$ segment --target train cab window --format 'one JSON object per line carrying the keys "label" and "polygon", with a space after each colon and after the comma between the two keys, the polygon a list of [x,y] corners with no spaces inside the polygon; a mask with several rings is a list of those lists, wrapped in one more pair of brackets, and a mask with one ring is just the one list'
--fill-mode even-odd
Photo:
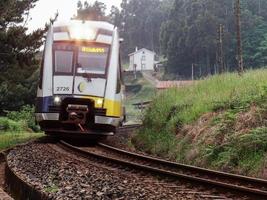
{"label": "train cab window", "polygon": [[72,72],[73,60],[73,52],[71,51],[55,50],[55,72],[58,73],[70,73]]}
{"label": "train cab window", "polygon": [[77,73],[85,73],[92,74],[105,75],[106,71],[107,64],[108,60],[108,56],[109,48],[107,47],[79,47],[78,54],[77,67],[76,65],[77,71]]}

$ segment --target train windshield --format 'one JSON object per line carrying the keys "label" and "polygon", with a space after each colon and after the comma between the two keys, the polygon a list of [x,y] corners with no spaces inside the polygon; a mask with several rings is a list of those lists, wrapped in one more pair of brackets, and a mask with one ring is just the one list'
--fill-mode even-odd
{"label": "train windshield", "polygon": [[73,75],[74,71],[77,74],[90,74],[99,76],[103,76],[106,74],[106,70],[108,61],[109,50],[109,46],[99,45],[82,46],[68,43],[54,43],[53,47],[54,51],[54,68],[55,74],[60,75]]}
{"label": "train windshield", "polygon": [[107,47],[87,46],[85,47],[79,47],[78,53],[77,66],[77,73],[81,73],[96,74],[104,75],[106,73],[106,69],[108,58],[108,54],[109,48]]}

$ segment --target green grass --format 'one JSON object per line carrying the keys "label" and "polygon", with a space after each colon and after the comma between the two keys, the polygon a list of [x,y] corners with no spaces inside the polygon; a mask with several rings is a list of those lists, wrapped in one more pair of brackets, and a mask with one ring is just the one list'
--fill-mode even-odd
{"label": "green grass", "polygon": [[5,117],[0,117],[0,129],[5,131],[9,131],[13,132],[11,131],[18,132],[23,131],[27,129],[27,125],[25,121],[14,121]]}
{"label": "green grass", "polygon": [[228,171],[235,172],[247,175],[259,175],[264,166],[265,158],[267,154],[266,132],[267,118],[267,70],[257,70],[253,71],[249,71],[241,77],[234,73],[214,76],[198,82],[195,85],[176,89],[172,89],[163,92],[156,97],[152,105],[145,114],[144,119],[144,127],[132,141],[136,148],[157,155],[175,160],[179,162]]}
{"label": "green grass", "polygon": [[172,89],[165,92],[158,96],[153,105],[153,109],[148,112],[147,119],[152,124],[159,124],[160,128],[164,127],[168,123],[173,123],[172,125],[178,125],[174,123],[185,124],[187,124],[192,122],[199,118],[202,114],[213,111],[235,107],[245,107],[249,106],[251,102],[256,101],[260,98],[267,89],[267,70],[256,70],[245,73],[243,77],[240,77],[235,73],[218,76],[214,76],[210,78],[200,81],[193,86],[176,89]]}
{"label": "green grass", "polygon": [[3,150],[14,146],[18,144],[26,142],[30,140],[36,139],[41,137],[45,135],[42,133],[38,133],[20,132],[0,132],[0,150]]}
{"label": "green grass", "polygon": [[43,136],[43,133],[40,133],[40,128],[35,122],[34,111],[34,107],[32,106],[27,105],[22,107],[19,111],[15,111],[7,112],[7,115],[4,117],[0,117],[0,150],[6,149],[7,148],[12,147],[18,144],[23,143],[29,140],[35,139],[40,137]]}

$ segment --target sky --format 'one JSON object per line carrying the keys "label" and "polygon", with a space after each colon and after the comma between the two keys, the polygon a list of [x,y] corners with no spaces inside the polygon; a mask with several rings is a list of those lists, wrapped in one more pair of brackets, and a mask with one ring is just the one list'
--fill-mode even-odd
{"label": "sky", "polygon": [[[36,4],[36,5],[30,12],[30,16],[31,20],[28,23],[28,27],[30,32],[37,29],[37,28],[41,28],[44,27],[45,23],[50,21],[49,20],[49,19],[54,17],[58,9],[59,16],[58,17],[58,21],[64,21],[68,20],[74,15],[76,15],[77,5],[78,0],[39,0]],[[121,0],[97,0],[104,3],[107,5],[107,11],[109,11],[112,5],[114,5],[118,7],[120,7]],[[96,0],[87,0],[87,2],[92,3]],[[86,0],[82,0],[83,3]]]}

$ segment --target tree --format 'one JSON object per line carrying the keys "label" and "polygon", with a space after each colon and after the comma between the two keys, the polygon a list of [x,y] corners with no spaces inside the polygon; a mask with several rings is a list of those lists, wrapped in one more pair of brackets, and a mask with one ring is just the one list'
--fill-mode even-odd
{"label": "tree", "polygon": [[110,13],[108,17],[110,22],[116,26],[118,27],[122,27],[121,13],[120,12],[119,8],[115,7],[117,6],[112,6],[111,9]]}
{"label": "tree", "polygon": [[160,27],[163,21],[167,19],[168,15],[168,11],[172,4],[174,0],[123,0],[121,6],[121,20],[122,22],[120,27],[122,37],[124,38],[124,42],[122,45],[124,51],[123,54],[123,58],[126,59],[128,58],[128,54],[134,51],[136,47],[141,48],[145,47],[158,53],[160,53],[160,46],[159,39]]}
{"label": "tree", "polygon": [[77,5],[77,15],[75,18],[75,19],[86,20],[90,20],[103,21],[107,20],[107,18],[105,14],[106,10],[106,6],[104,3],[97,1],[96,0],[93,4],[89,4],[86,0],[83,5],[80,0]]}
{"label": "tree", "polygon": [[254,59],[257,63],[258,61],[258,65],[262,66],[266,66],[267,62],[267,32],[266,34],[267,29],[265,26],[265,33],[263,35],[263,39],[261,40],[259,45],[255,50],[256,53],[254,55],[252,59]]}
{"label": "tree", "polygon": [[21,106],[27,104],[33,104],[36,88],[35,86],[37,82],[38,77],[35,72],[38,71],[38,62],[35,57],[38,52],[40,47],[43,43],[43,38],[48,26],[42,29],[39,29],[29,34],[28,35],[26,25],[28,18],[29,10],[34,7],[37,0],[2,0],[0,3],[0,69],[1,72],[0,77],[0,113],[4,110],[17,110]]}
{"label": "tree", "polygon": [[[224,42],[223,47],[227,70],[235,70],[237,65],[236,54],[236,41],[235,36],[236,31],[234,9],[234,1],[230,0],[175,0],[173,6],[170,10],[168,20],[162,23],[160,38],[161,50],[163,54],[168,59],[167,70],[169,72],[178,74],[185,78],[191,76],[191,66],[193,62],[198,70],[198,76],[213,74],[217,71],[217,41],[217,27],[221,24],[225,27],[224,36]],[[241,20],[242,24],[242,35],[244,43],[244,61],[254,67],[260,66],[255,59],[261,49],[257,47],[263,37],[267,20],[265,12],[259,11],[267,6],[267,1],[261,1],[259,10],[259,1],[242,0],[241,8],[242,12]]]}

